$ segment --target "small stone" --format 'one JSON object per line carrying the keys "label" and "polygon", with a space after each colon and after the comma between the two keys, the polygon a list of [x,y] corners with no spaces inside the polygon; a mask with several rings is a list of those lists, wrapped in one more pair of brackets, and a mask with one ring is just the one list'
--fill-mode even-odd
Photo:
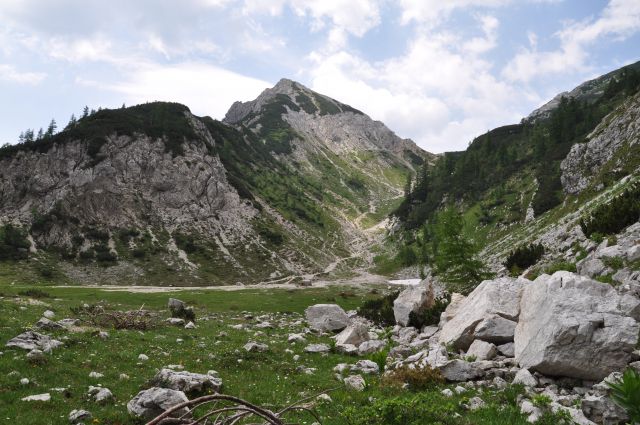
{"label": "small stone", "polygon": [[43,314],[43,318],[44,317],[48,319],[53,319],[55,317],[55,313],[54,312],[50,310],[46,310]]}
{"label": "small stone", "polygon": [[29,352],[26,356],[28,360],[29,361],[33,363],[41,363],[46,361],[46,357],[43,351],[42,351],[38,349],[34,349]]}
{"label": "small stone", "polygon": [[455,387],[454,390],[457,394],[461,394],[467,391],[467,389],[466,388],[459,385]]}
{"label": "small stone", "polygon": [[119,376],[119,380],[127,380],[129,379],[129,375],[122,373]]}
{"label": "small stone", "polygon": [[30,382],[28,378],[23,378],[21,379],[20,380],[20,384],[23,385],[28,385]]}
{"label": "small stone", "polygon": [[246,344],[245,344],[243,348],[248,352],[264,352],[268,350],[269,349],[268,345],[251,341]]}
{"label": "small stone", "polygon": [[105,340],[109,338],[109,333],[105,331],[101,331],[98,333],[98,337],[103,340]]}
{"label": "small stone", "polygon": [[330,350],[330,346],[326,344],[310,344],[304,348],[304,351],[308,353],[328,353]]}
{"label": "small stone", "polygon": [[449,398],[454,396],[452,395],[454,395],[452,390],[447,388],[441,391],[441,394]]}
{"label": "small stone", "polygon": [[538,385],[538,380],[526,369],[520,369],[516,374],[512,382],[514,384],[521,384],[527,387],[534,387]]}
{"label": "small stone", "polygon": [[480,409],[486,406],[486,404],[481,398],[476,396],[476,397],[471,398],[468,403],[468,409],[474,411]]}
{"label": "small stone", "polygon": [[70,413],[68,417],[69,422],[72,424],[78,424],[84,421],[89,421],[93,418],[91,413],[88,411],[80,409],[75,409],[70,412]]}
{"label": "small stone", "polygon": [[149,357],[147,355],[143,354],[139,354],[138,359],[139,361],[144,362],[145,362],[149,360]]}
{"label": "small stone", "polygon": [[43,393],[45,394],[40,394],[28,396],[21,399],[23,401],[32,401],[49,402],[51,399],[51,395],[48,393]]}
{"label": "small stone", "polygon": [[344,379],[344,382],[347,389],[358,391],[362,391],[365,389],[366,385],[364,378],[360,375],[352,375]]}
{"label": "small stone", "polygon": [[95,371],[91,371],[89,375],[90,378],[98,379],[103,377],[105,375],[103,374]]}
{"label": "small stone", "polygon": [[191,321],[190,321],[183,327],[186,329],[195,329],[196,327],[196,325]]}

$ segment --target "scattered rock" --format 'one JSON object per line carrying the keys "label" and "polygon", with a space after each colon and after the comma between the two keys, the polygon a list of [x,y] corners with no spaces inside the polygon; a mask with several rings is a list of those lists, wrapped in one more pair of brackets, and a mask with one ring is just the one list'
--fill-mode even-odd
{"label": "scattered rock", "polygon": [[362,343],[370,339],[369,334],[369,330],[367,326],[361,322],[357,321],[352,323],[348,326],[335,337],[336,345],[344,345],[349,344],[353,345],[358,346]]}
{"label": "scattered rock", "polygon": [[[152,388],[139,392],[134,398],[127,403],[127,409],[130,414],[146,421],[153,419],[167,410],[177,405],[189,401],[183,392],[165,388],[152,387]],[[188,413],[188,408],[182,408],[172,414],[172,417],[179,417]]]}
{"label": "scattered rock", "polygon": [[88,421],[92,420],[93,416],[92,415],[89,411],[83,410],[73,409],[69,414],[68,419],[71,424],[78,424],[84,421]]}
{"label": "scattered rock", "polygon": [[484,375],[484,371],[478,367],[475,362],[467,362],[463,360],[456,359],[448,361],[443,365],[438,368],[445,379],[452,382],[462,382],[472,380],[480,377]]}
{"label": "scattered rock", "polygon": [[63,345],[63,343],[53,339],[47,335],[32,331],[27,331],[13,338],[7,342],[6,347],[14,347],[26,350],[31,350],[38,349],[47,352]]}
{"label": "scattered rock", "polygon": [[183,327],[186,329],[195,329],[196,327],[196,325],[191,321],[190,321]]}
{"label": "scattered rock", "polygon": [[55,317],[55,313],[54,312],[50,310],[47,310],[43,313],[43,317],[49,319],[53,319]]}
{"label": "scattered rock", "polygon": [[89,389],[88,394],[93,397],[94,401],[99,404],[105,404],[113,400],[114,397],[111,391],[107,388],[90,386]]}
{"label": "scattered rock", "polygon": [[149,360],[149,357],[145,354],[139,354],[138,359],[138,361],[145,362]]}
{"label": "scattered rock", "polygon": [[185,320],[180,318],[169,318],[165,320],[168,323],[175,326],[184,326],[185,324]]}
{"label": "scattered rock", "polygon": [[514,357],[515,353],[515,347],[513,342],[512,342],[500,345],[497,346],[497,350],[503,355],[506,357]]}
{"label": "scattered rock", "polygon": [[23,378],[21,379],[20,380],[20,384],[23,385],[29,385],[30,382],[28,378]]}
{"label": "scattered rock", "polygon": [[32,349],[26,356],[27,360],[31,362],[32,363],[42,363],[46,362],[46,357],[43,351],[42,351],[38,349]]}
{"label": "scattered rock", "polygon": [[158,387],[171,389],[181,391],[185,393],[202,393],[209,390],[219,392],[222,387],[222,379],[210,374],[201,374],[184,371],[175,371],[165,368],[159,371],[152,380],[153,385]]}
{"label": "scattered rock", "polygon": [[345,378],[344,381],[346,388],[350,390],[361,391],[365,390],[366,384],[364,378],[360,375],[352,375]]}
{"label": "scattered rock", "polygon": [[447,388],[447,389],[442,390],[441,393],[442,394],[446,397],[450,398],[451,397],[454,395],[452,390]]}
{"label": "scattered rock", "polygon": [[486,406],[486,404],[481,398],[476,396],[476,397],[471,398],[468,403],[468,409],[472,411],[474,411],[482,408]]}
{"label": "scattered rock", "polygon": [[246,344],[245,344],[243,348],[248,352],[265,352],[269,349],[268,345],[261,343],[251,341]]}
{"label": "scattered rock", "polygon": [[351,372],[357,372],[365,374],[379,374],[380,370],[378,364],[370,360],[359,360],[356,364],[351,366]]}
{"label": "scattered rock", "polygon": [[301,343],[306,342],[306,338],[301,334],[289,334],[287,341],[290,343],[295,343],[299,342]]}
{"label": "scattered rock", "polygon": [[311,328],[317,331],[331,332],[335,331],[339,331],[345,328],[349,325],[350,319],[342,308],[335,304],[317,304],[307,308],[305,311],[305,317]]}
{"label": "scattered rock", "polygon": [[328,353],[331,349],[329,345],[321,343],[319,344],[313,344],[307,345],[304,349],[305,352],[310,353]]}
{"label": "scattered rock", "polygon": [[98,379],[104,377],[104,374],[94,371],[93,371],[89,373],[89,377],[94,379]]}
{"label": "scattered rock", "polygon": [[377,352],[382,351],[386,345],[386,342],[382,340],[370,340],[362,343],[358,348],[358,354],[362,355],[369,354]]}
{"label": "scattered rock", "polygon": [[23,401],[30,401],[49,402],[51,399],[51,395],[48,393],[42,393],[44,394],[40,394],[28,396],[21,399]]}
{"label": "scattered rock", "polygon": [[514,384],[521,384],[527,387],[536,387],[538,384],[538,380],[526,369],[520,369],[516,374],[512,382]]}
{"label": "scattered rock", "polygon": [[467,356],[474,356],[478,360],[491,360],[496,356],[497,350],[495,345],[481,340],[475,340],[469,348],[467,352]]}

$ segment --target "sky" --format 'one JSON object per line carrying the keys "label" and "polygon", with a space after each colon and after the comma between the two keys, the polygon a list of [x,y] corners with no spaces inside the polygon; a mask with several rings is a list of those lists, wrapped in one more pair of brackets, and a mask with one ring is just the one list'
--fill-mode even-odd
{"label": "sky", "polygon": [[53,117],[63,128],[72,114],[79,115],[84,106],[110,108],[158,100],[182,102],[196,115],[222,119],[233,101],[249,101],[284,76],[359,109],[430,152],[463,150],[474,137],[498,126],[517,122],[558,93],[569,90],[584,81],[640,59],[640,0],[111,0],[0,0],[0,143],[16,143],[21,130],[45,128]]}

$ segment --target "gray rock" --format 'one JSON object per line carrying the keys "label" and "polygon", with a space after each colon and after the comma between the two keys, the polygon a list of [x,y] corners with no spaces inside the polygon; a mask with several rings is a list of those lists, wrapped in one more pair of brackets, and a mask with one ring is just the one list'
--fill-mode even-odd
{"label": "gray rock", "polygon": [[105,404],[113,400],[114,397],[112,393],[108,388],[91,386],[89,388],[88,394],[93,397],[94,401],[99,404]]}
{"label": "gray rock", "polygon": [[358,354],[358,347],[352,344],[337,344],[335,347],[337,352],[340,353],[348,355],[354,355]]}
{"label": "gray rock", "polygon": [[[522,291],[531,282],[524,279],[500,278],[495,280],[488,280],[483,282],[470,293],[460,304],[454,317],[446,322],[442,328],[439,337],[439,341],[456,349],[467,350],[473,340],[478,339],[475,334],[477,326],[484,321],[482,332],[487,336],[494,333],[486,327],[492,323],[503,324],[495,317],[499,316],[505,319],[516,321],[520,312],[520,299]],[[486,319],[494,319],[492,322]]]}
{"label": "gray rock", "polygon": [[366,341],[361,344],[358,348],[358,354],[362,355],[369,354],[381,351],[385,348],[387,342],[380,340],[369,340],[371,341]]}
{"label": "gray rock", "polygon": [[475,364],[471,362],[467,362],[463,360],[455,359],[447,362],[438,368],[442,375],[447,381],[454,382],[463,382],[479,378],[484,375],[484,371]]}
{"label": "gray rock", "polygon": [[88,411],[80,409],[73,409],[69,414],[68,419],[71,424],[77,424],[85,421],[89,421],[93,418],[92,414]]}
{"label": "gray rock", "polygon": [[476,397],[471,398],[468,403],[468,406],[469,410],[474,411],[485,407],[487,405],[486,404],[481,398],[476,396]]}
{"label": "gray rock", "polygon": [[367,326],[363,323],[357,321],[352,323],[348,326],[335,337],[336,345],[340,345],[351,344],[357,346],[366,341],[370,340],[369,334],[369,330]]}
{"label": "gray rock", "polygon": [[590,277],[594,277],[602,275],[607,269],[607,268],[603,261],[597,258],[586,258],[577,264],[577,270],[579,274]]}
{"label": "gray rock", "polygon": [[517,322],[509,320],[497,315],[491,315],[491,316],[483,320],[476,326],[474,334],[475,338],[485,341],[499,344],[513,341],[516,326]]}
{"label": "gray rock", "polygon": [[532,284],[526,287],[523,295],[522,310],[515,335],[515,356],[521,366],[548,375],[564,376],[589,380],[600,380],[612,372],[624,368],[629,362],[638,340],[640,324],[623,310],[634,310],[633,305],[628,305],[632,300],[619,295],[612,287],[572,273],[561,271],[552,276],[542,275]]}
{"label": "gray rock", "polygon": [[329,345],[322,343],[318,343],[320,344],[311,344],[307,345],[304,349],[305,352],[310,353],[328,353],[331,349]]}
{"label": "gray rock", "polygon": [[62,342],[53,339],[47,335],[46,335],[31,331],[27,331],[13,338],[7,342],[6,347],[14,347],[26,350],[31,350],[38,349],[47,352],[55,348],[62,346]]}
{"label": "gray rock", "polygon": [[269,348],[268,345],[251,341],[246,344],[245,344],[243,348],[248,352],[263,352],[268,351]]}
{"label": "gray rock", "polygon": [[178,312],[182,310],[186,307],[186,305],[183,301],[173,298],[169,298],[168,303],[167,305],[170,311],[174,312]]}
{"label": "gray rock", "polygon": [[180,318],[169,318],[165,321],[168,323],[175,326],[184,326],[185,324],[185,320]]}
{"label": "gray rock", "polygon": [[43,318],[44,317],[48,319],[53,319],[55,317],[55,313],[54,312],[50,310],[46,310],[43,314]]}
{"label": "gray rock", "polygon": [[613,402],[608,396],[587,395],[582,399],[581,408],[583,413],[588,419],[596,423],[610,425],[626,423],[628,422],[629,418],[624,409],[623,409]]}
{"label": "gray rock", "polygon": [[57,330],[64,329],[62,325],[49,319],[45,317],[42,317],[36,322],[35,327],[45,330]]}
{"label": "gray rock", "polygon": [[163,367],[155,376],[152,381],[153,385],[158,387],[171,389],[187,393],[202,393],[209,391],[219,392],[222,387],[222,379],[208,374],[201,374],[184,371],[174,371]]}
{"label": "gray rock", "polygon": [[527,415],[527,421],[530,423],[535,423],[543,416],[543,411],[539,408],[533,405],[532,401],[527,400],[523,400],[520,406],[521,413]]}
{"label": "gray rock", "polygon": [[44,402],[48,402],[52,399],[50,393],[42,393],[44,394],[39,394],[28,396],[21,398],[22,401],[29,401]]}
{"label": "gray rock", "polygon": [[288,337],[287,341],[291,343],[304,342],[306,342],[306,338],[301,334],[297,334],[293,333],[295,334],[289,334]]}
{"label": "gray rock", "polygon": [[38,349],[34,349],[28,352],[26,356],[26,357],[30,362],[35,363],[39,363],[44,362],[46,361],[46,357],[43,351]]}
{"label": "gray rock", "polygon": [[[149,421],[168,410],[177,405],[189,401],[183,392],[165,388],[152,387],[146,390],[141,391],[131,400],[127,404],[127,409],[130,414],[145,421]],[[175,411],[170,417],[179,417],[188,413],[187,407]]]}
{"label": "gray rock", "polygon": [[526,387],[536,387],[538,384],[538,380],[526,369],[520,369],[516,374],[512,382],[514,384],[520,384]]}
{"label": "gray rock", "polygon": [[344,379],[344,383],[347,389],[357,391],[363,391],[365,389],[366,385],[364,378],[360,375],[352,375],[350,376],[349,376]]}
{"label": "gray rock", "polygon": [[394,315],[396,323],[402,326],[408,326],[410,313],[418,313],[433,306],[434,302],[434,292],[432,284],[428,281],[424,281],[419,284],[414,286],[411,286],[401,292],[394,302],[393,307]]}
{"label": "gray rock", "polygon": [[378,364],[370,360],[359,360],[356,364],[351,366],[351,372],[357,372],[365,374],[380,374],[380,369]]}
{"label": "gray rock", "polygon": [[189,321],[184,327],[184,329],[195,329],[196,327],[196,325],[191,321]]}
{"label": "gray rock", "polygon": [[498,351],[503,355],[507,357],[514,357],[515,353],[515,347],[514,343],[510,342],[512,343],[508,343],[497,346]]}
{"label": "gray rock", "polygon": [[349,325],[350,319],[342,308],[335,304],[318,304],[308,307],[305,311],[305,316],[311,328],[317,331],[324,331],[326,332],[339,331],[345,328]]}
{"label": "gray rock", "polygon": [[497,354],[497,350],[495,345],[481,340],[475,340],[469,348],[467,352],[467,356],[474,356],[478,360],[490,360],[494,358]]}
{"label": "gray rock", "polygon": [[456,315],[462,303],[466,298],[464,295],[457,293],[453,293],[451,296],[451,300],[443,313],[441,313],[440,319],[438,327],[441,328]]}

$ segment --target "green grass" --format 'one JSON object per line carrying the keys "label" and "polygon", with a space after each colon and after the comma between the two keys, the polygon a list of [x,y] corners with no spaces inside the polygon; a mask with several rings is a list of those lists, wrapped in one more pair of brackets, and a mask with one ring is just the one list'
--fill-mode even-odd
{"label": "green grass", "polygon": [[[44,365],[32,365],[27,362],[22,350],[4,349],[0,359],[0,410],[3,420],[23,424],[63,424],[71,410],[81,408],[91,411],[99,424],[134,424],[126,410],[126,403],[146,385],[159,368],[172,364],[184,365],[185,370],[202,373],[216,369],[224,383],[223,392],[238,396],[273,409],[321,391],[336,388],[331,394],[333,402],[316,407],[326,425],[364,423],[359,412],[379,411],[379,403],[387,399],[411,401],[415,394],[398,389],[381,387],[377,377],[367,377],[368,388],[362,393],[347,392],[334,378],[333,367],[340,362],[352,363],[358,359],[333,353],[327,356],[303,353],[303,344],[292,345],[286,342],[287,333],[303,331],[304,322],[296,323],[307,306],[317,303],[336,302],[346,309],[355,308],[371,295],[368,290],[339,287],[288,290],[246,289],[232,292],[187,290],[169,293],[147,293],[109,292],[98,289],[51,287],[39,287],[50,296],[36,299],[14,298],[20,293],[35,287],[22,285],[0,285],[0,340],[1,344],[34,324],[45,309],[54,310],[57,319],[71,316],[70,308],[85,303],[103,302],[113,309],[123,310],[145,308],[158,313],[161,318],[170,317],[165,305],[169,297],[176,297],[194,306],[198,317],[197,329],[189,330],[163,325],[148,331],[105,329],[111,334],[107,340],[100,340],[89,328],[84,332],[46,332],[65,342],[65,346],[55,350]],[[461,405],[472,393],[444,400],[441,386],[418,394],[421,398],[416,408],[428,418],[438,418],[452,424],[524,424],[524,418],[518,414],[514,402],[503,409],[496,408],[505,401],[490,391],[481,395],[490,405],[485,409],[469,414]],[[85,396],[89,385],[102,384],[114,393],[115,403],[98,406]],[[263,334],[255,335],[256,328],[249,331],[230,328],[235,324],[255,325],[256,319],[245,319],[244,312],[250,312],[253,316],[268,315],[275,328],[261,330]],[[246,353],[241,347],[251,339],[270,345],[268,353]],[[24,396],[51,392],[52,401],[48,403],[22,402]],[[318,369],[313,375],[300,374],[295,370],[298,364]],[[330,337],[309,335],[308,342],[331,342]],[[104,378],[91,379],[88,374],[93,371],[104,373]],[[300,362],[294,362],[288,348],[301,356]],[[150,356],[148,362],[138,362],[140,353]],[[49,389],[62,387],[69,389],[62,394]],[[20,378],[27,378],[32,382],[26,386],[19,383]],[[128,374],[129,380],[119,380],[120,373]],[[18,371],[20,376],[7,376],[12,371]],[[301,423],[312,423],[311,418],[304,418]],[[461,414],[461,418],[454,418],[453,413]],[[372,423],[383,423],[372,418]]]}

